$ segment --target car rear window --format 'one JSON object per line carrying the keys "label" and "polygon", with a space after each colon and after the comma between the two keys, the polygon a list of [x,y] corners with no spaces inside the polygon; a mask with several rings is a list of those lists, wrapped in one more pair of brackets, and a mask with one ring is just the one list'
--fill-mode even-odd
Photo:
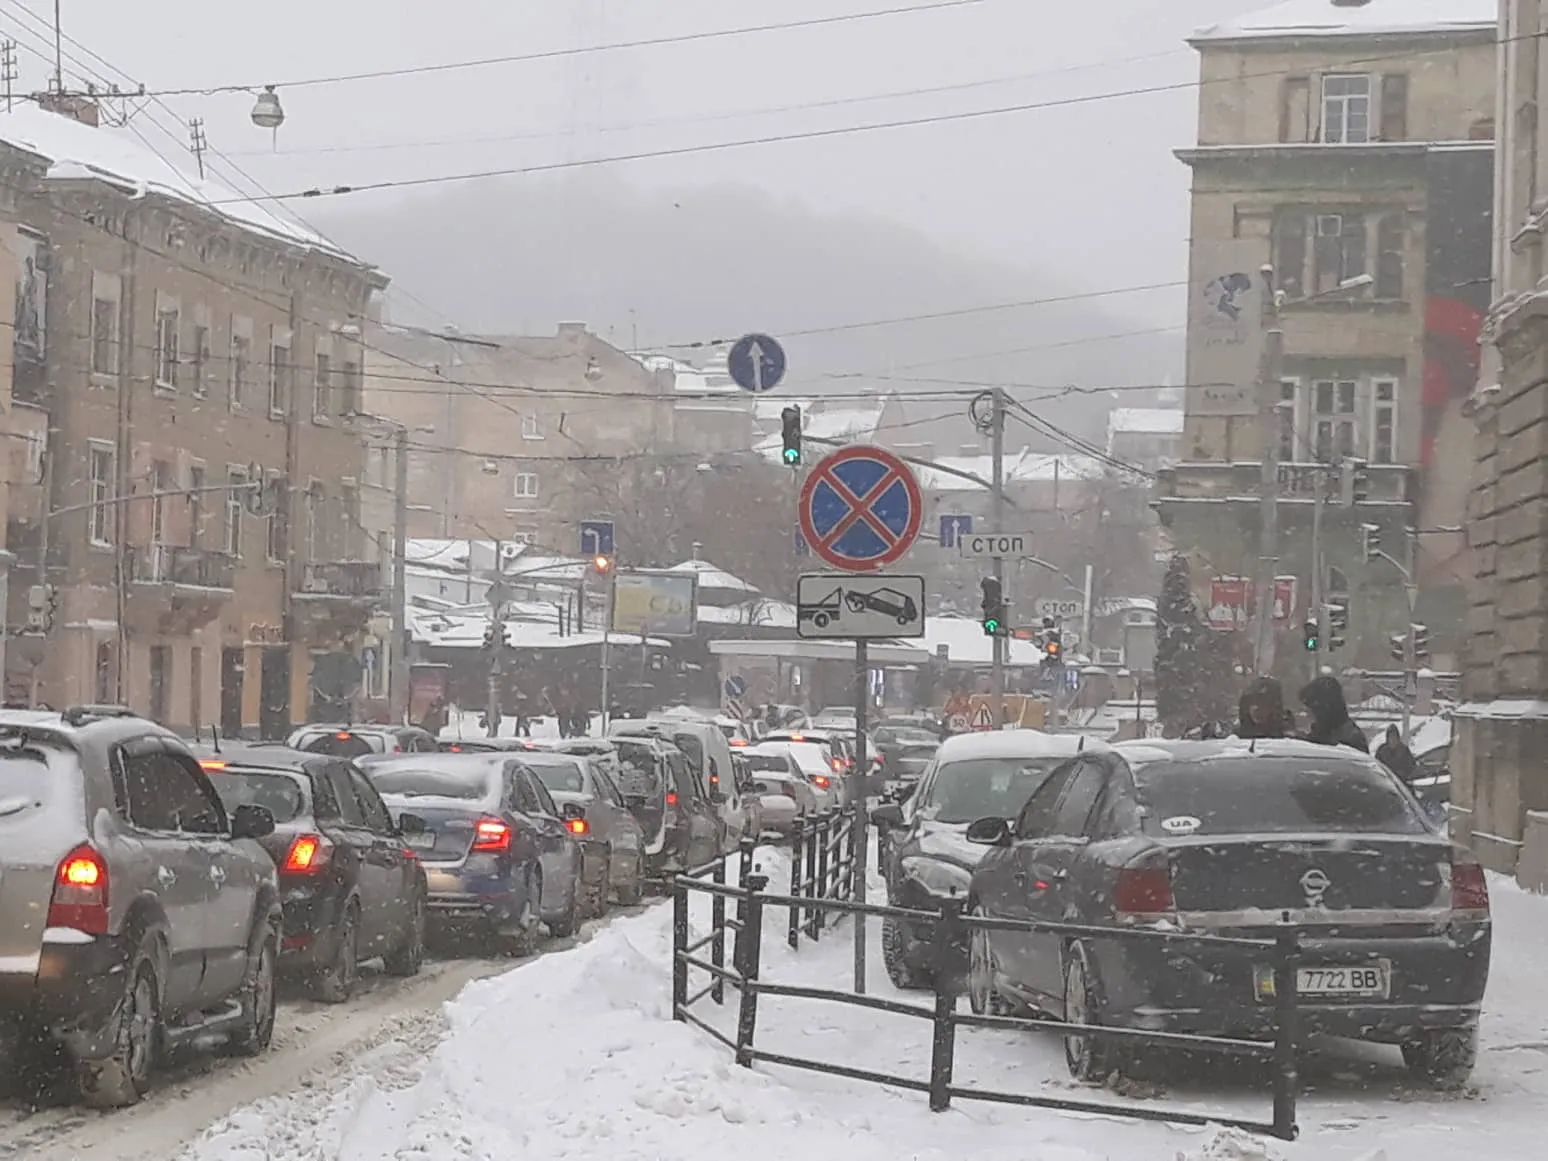
{"label": "car rear window", "polygon": [[1146,808],[1145,831],[1156,836],[1305,832],[1425,833],[1427,825],[1391,774],[1379,766],[1343,760],[1331,754],[1326,758],[1256,756],[1196,763],[1155,763],[1136,767],[1135,776],[1140,797]]}
{"label": "car rear window", "polygon": [[580,794],[586,792],[584,773],[578,762],[530,762],[530,767],[550,793],[569,793]]}
{"label": "car rear window", "polygon": [[971,758],[945,763],[938,769],[926,797],[916,805],[919,812],[932,820],[948,824],[964,824],[986,817],[1015,818],[1052,772],[1069,758],[1057,756],[1038,757],[995,757]]}
{"label": "car rear window", "polygon": [[330,731],[312,736],[304,736],[299,747],[303,751],[347,758],[356,758],[367,754],[386,752],[385,739],[379,734],[361,734],[345,731]]}
{"label": "car rear window", "polygon": [[496,768],[482,766],[469,769],[397,767],[384,768],[376,765],[368,773],[369,779],[381,795],[406,798],[431,797],[476,801],[493,797],[499,773]]}
{"label": "car rear window", "polygon": [[51,775],[47,761],[40,752],[29,749],[18,749],[9,743],[0,748],[0,822],[9,822],[24,818],[48,802],[56,777]]}
{"label": "car rear window", "polygon": [[788,773],[789,769],[788,759],[782,754],[755,753],[747,752],[744,756],[751,770],[755,772],[773,772]]}
{"label": "car rear window", "polygon": [[229,815],[240,805],[259,806],[269,811],[278,825],[296,820],[306,809],[305,794],[295,778],[278,772],[269,773],[234,771],[229,768],[211,773],[210,779]]}

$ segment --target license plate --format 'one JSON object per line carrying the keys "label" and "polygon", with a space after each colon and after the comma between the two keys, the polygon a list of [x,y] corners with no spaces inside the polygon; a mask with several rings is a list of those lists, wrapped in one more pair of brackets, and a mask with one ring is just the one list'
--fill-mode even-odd
{"label": "license plate", "polygon": [[428,850],[434,848],[436,841],[436,836],[432,833],[425,832],[406,836],[408,847],[418,850]]}
{"label": "license plate", "polygon": [[[1359,964],[1304,966],[1297,969],[1297,992],[1300,997],[1387,999],[1390,994],[1391,969],[1389,960],[1375,960]],[[1273,970],[1261,964],[1255,971],[1255,980],[1258,997],[1265,1000],[1275,998]]]}

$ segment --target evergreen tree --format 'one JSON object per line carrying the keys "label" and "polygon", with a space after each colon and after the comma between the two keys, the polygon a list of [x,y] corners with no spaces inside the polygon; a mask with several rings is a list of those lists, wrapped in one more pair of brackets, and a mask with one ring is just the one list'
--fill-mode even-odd
{"label": "evergreen tree", "polygon": [[1226,674],[1210,672],[1217,650],[1213,648],[1212,632],[1203,620],[1192,591],[1190,567],[1184,556],[1176,555],[1169,562],[1157,608],[1157,642],[1155,658],[1156,700],[1157,717],[1167,736],[1179,736],[1186,730],[1203,723],[1220,698],[1210,691],[1211,683],[1227,686]]}

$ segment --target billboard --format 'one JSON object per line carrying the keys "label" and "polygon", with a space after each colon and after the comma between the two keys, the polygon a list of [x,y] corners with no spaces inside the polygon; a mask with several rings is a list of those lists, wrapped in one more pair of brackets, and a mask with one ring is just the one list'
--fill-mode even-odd
{"label": "billboard", "polygon": [[639,636],[692,637],[696,631],[697,574],[689,573],[629,571],[615,574],[612,607],[612,632]]}
{"label": "billboard", "polygon": [[[1224,631],[1246,628],[1256,612],[1255,586],[1252,578],[1238,577],[1216,577],[1211,583],[1207,614],[1208,622],[1212,628]],[[1295,614],[1298,578],[1281,576],[1275,579],[1273,620],[1278,623],[1286,622]]]}
{"label": "billboard", "polygon": [[1263,278],[1259,272],[1268,257],[1266,240],[1233,239],[1195,244],[1191,252],[1188,290],[1187,355],[1188,412],[1195,415],[1242,416],[1258,414],[1257,384],[1263,350]]}

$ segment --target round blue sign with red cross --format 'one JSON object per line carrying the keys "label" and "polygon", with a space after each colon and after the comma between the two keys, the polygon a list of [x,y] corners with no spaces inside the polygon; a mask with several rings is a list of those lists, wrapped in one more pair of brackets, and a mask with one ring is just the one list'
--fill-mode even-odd
{"label": "round blue sign with red cross", "polygon": [[924,507],[919,486],[907,464],[890,452],[877,447],[860,445],[842,448],[819,461],[810,472],[800,495],[799,512],[801,531],[811,551],[835,569],[864,573],[884,567],[902,558],[919,535]]}

